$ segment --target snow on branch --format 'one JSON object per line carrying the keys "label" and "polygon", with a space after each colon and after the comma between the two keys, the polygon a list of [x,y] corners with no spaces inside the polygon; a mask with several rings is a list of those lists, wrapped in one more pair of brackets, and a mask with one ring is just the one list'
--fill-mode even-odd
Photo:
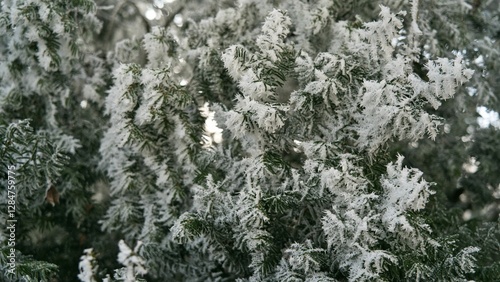
{"label": "snow on branch", "polygon": [[92,248],[89,248],[84,250],[84,255],[81,256],[79,265],[79,269],[80,273],[78,274],[78,278],[83,282],[96,282],[94,275],[97,273],[98,267],[95,261],[95,259]]}
{"label": "snow on branch", "polygon": [[256,42],[258,47],[260,48],[265,57],[269,59],[273,63],[277,61],[279,56],[276,54],[282,52],[283,41],[286,37],[290,30],[291,20],[284,11],[274,9],[272,12],[270,12],[262,28],[262,34],[258,37]]}
{"label": "snow on branch", "polygon": [[[418,211],[423,209],[428,201],[428,197],[436,192],[429,189],[431,184],[422,179],[423,173],[416,169],[403,167],[404,156],[399,155],[396,163],[389,163],[387,166],[387,174],[382,177],[380,181],[385,195],[381,197],[381,201],[382,221],[389,232],[395,232],[398,227],[405,233],[409,235],[413,235],[414,228],[410,223],[408,219],[405,215],[407,211]],[[409,236],[407,239],[411,239]]]}
{"label": "snow on branch", "polygon": [[413,74],[409,65],[410,61],[397,56],[386,63],[383,69],[384,80],[378,81],[364,81],[360,93],[358,102],[362,109],[360,113],[354,115],[357,122],[353,127],[358,135],[358,143],[361,148],[368,148],[369,153],[373,154],[380,146],[393,138],[415,140],[421,139],[426,134],[433,139],[437,136],[440,118],[426,112],[424,106],[428,103],[436,109],[441,105],[440,100],[445,100],[454,96],[457,87],[470,79],[473,71],[465,68],[462,62],[462,57],[458,54],[454,61],[445,58],[441,58],[431,62],[427,65],[429,82],[425,81]]}
{"label": "snow on branch", "polygon": [[434,61],[430,61],[427,65],[428,72],[427,75],[429,79],[431,91],[433,91],[434,95],[439,98],[445,100],[454,96],[456,88],[469,80],[472,76],[473,70],[464,68],[462,61],[463,58],[461,54],[458,54],[453,62],[446,58],[440,58]]}
{"label": "snow on branch", "polygon": [[135,282],[137,281],[136,277],[139,275],[144,275],[148,272],[145,267],[146,262],[138,253],[142,243],[141,241],[138,241],[135,248],[133,250],[121,239],[118,244],[120,252],[118,255],[118,262],[122,264],[125,268],[115,273],[115,277],[120,281],[129,282]]}
{"label": "snow on branch", "polygon": [[369,44],[374,61],[379,57],[379,50],[382,50],[382,56],[386,61],[392,57],[394,50],[394,46],[391,44],[393,39],[397,38],[399,30],[403,27],[403,21],[397,16],[403,16],[407,13],[403,12],[396,14],[391,13],[388,7],[380,5],[381,11],[379,15],[381,20],[364,24],[365,31],[360,31],[361,38],[365,39]]}

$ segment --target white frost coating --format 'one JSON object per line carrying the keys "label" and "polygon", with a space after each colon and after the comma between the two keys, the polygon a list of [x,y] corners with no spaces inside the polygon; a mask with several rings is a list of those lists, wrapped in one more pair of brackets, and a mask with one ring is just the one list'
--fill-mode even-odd
{"label": "white frost coating", "polygon": [[232,78],[236,80],[236,81],[240,80],[244,72],[245,68],[243,64],[245,62],[244,58],[241,58],[243,61],[235,57],[239,52],[243,52],[248,53],[248,52],[243,46],[237,45],[232,45],[223,52],[221,56],[223,62],[225,67],[228,71]]}
{"label": "white frost coating", "polygon": [[[420,170],[404,168],[402,164],[404,157],[399,155],[396,164],[390,163],[387,167],[387,178],[382,178],[382,184],[388,193],[389,196],[387,200],[398,204],[397,206],[416,211],[423,209],[428,200],[429,196],[435,192],[429,190],[430,184],[421,178],[423,174]],[[401,191],[405,189],[407,193]]]}
{"label": "white frost coating", "polygon": [[227,127],[231,132],[232,133],[233,137],[238,139],[242,138],[247,134],[247,130],[244,122],[244,116],[240,113],[239,113],[232,110],[225,113],[224,112],[224,116],[226,119],[225,124]]}
{"label": "white frost coating", "polygon": [[275,108],[260,103],[254,100],[252,100],[248,97],[244,97],[243,99],[239,99],[237,105],[234,107],[239,111],[245,113],[252,113],[251,117],[257,124],[261,128],[268,132],[273,133],[284,125],[284,119],[278,112]]}
{"label": "white frost coating", "polygon": [[413,90],[415,95],[422,95],[430,104],[434,109],[438,109],[441,104],[441,103],[437,97],[429,90],[429,84],[425,82],[414,74],[410,74],[409,76],[408,74],[408,79]]}
{"label": "white frost coating", "polygon": [[193,188],[194,193],[193,198],[194,204],[202,214],[208,215],[215,208],[220,208],[225,210],[228,217],[234,212],[230,210],[234,207],[233,199],[225,193],[221,188],[222,186],[227,184],[224,181],[215,183],[211,174],[207,175],[207,181],[204,187],[197,185],[196,184]]}
{"label": "white frost coating", "polygon": [[308,239],[304,244],[296,243],[293,244],[284,252],[290,255],[288,260],[292,269],[295,270],[303,270],[306,274],[315,272],[319,271],[321,265],[319,261],[314,257],[313,253],[321,253],[325,251],[318,248],[314,249],[311,241]]}
{"label": "white frost coating", "polygon": [[289,26],[291,25],[291,21],[289,17],[282,11],[276,9],[270,12],[262,28],[262,34],[257,39],[257,45],[261,50],[264,55],[272,62],[276,62],[278,59],[277,53],[281,51],[282,42],[286,37],[289,32]]}
{"label": "white frost coating", "polygon": [[298,75],[298,78],[302,83],[309,82],[314,76],[315,69],[313,60],[309,55],[307,52],[301,51],[299,56],[296,58],[295,63],[296,64],[295,71]]}
{"label": "white frost coating", "polygon": [[52,59],[49,54],[47,47],[44,41],[43,40],[39,40],[38,43],[38,48],[37,55],[39,62],[40,66],[46,70],[46,71],[50,71],[51,69],[51,65]]}
{"label": "white frost coating", "polygon": [[83,87],[82,91],[83,95],[84,98],[94,102],[99,102],[101,98],[95,89],[93,85],[89,84],[85,84]]}
{"label": "white frost coating", "polygon": [[247,69],[243,74],[239,82],[239,86],[244,95],[253,99],[262,99],[272,94],[267,90],[265,85],[257,76],[252,69]]}
{"label": "white frost coating", "polygon": [[436,110],[441,104],[440,100],[449,99],[454,95],[457,87],[471,78],[473,71],[465,68],[462,62],[462,57],[459,53],[453,61],[443,58],[432,61],[427,64],[429,82],[425,81],[410,72],[411,68],[411,61],[399,55],[388,59],[383,67],[383,81],[364,81],[359,97],[358,103],[362,108],[361,113],[353,115],[358,123],[353,126],[359,136],[357,141],[359,146],[368,149],[372,155],[380,146],[392,138],[413,140],[417,140],[426,135],[433,139],[437,136],[438,128],[440,121],[436,116],[428,114],[422,107],[411,106],[417,101],[427,102]]}
{"label": "white frost coating", "polygon": [[326,25],[328,21],[329,15],[329,13],[326,7],[316,8],[315,12],[312,13],[310,17],[312,18],[310,29],[311,29],[313,34],[318,34]]}
{"label": "white frost coating", "polygon": [[459,53],[453,62],[446,58],[440,58],[434,61],[430,61],[427,65],[428,72],[427,75],[429,79],[431,89],[433,90],[436,97],[446,100],[454,96],[456,87],[468,81],[472,76],[474,70],[465,69],[462,63],[463,56]]}
{"label": "white frost coating", "polygon": [[73,154],[75,154],[76,150],[82,147],[82,146],[79,139],[77,139],[70,135],[65,134],[61,134],[54,140],[56,145],[61,151]]}
{"label": "white frost coating", "polygon": [[169,67],[172,63],[172,57],[168,55],[175,48],[176,42],[173,37],[166,29],[162,27],[154,26],[151,32],[144,35],[144,38],[142,42],[145,50],[147,51],[148,65],[151,67]]}
{"label": "white frost coating", "polygon": [[423,209],[428,201],[429,196],[436,193],[428,188],[431,184],[422,179],[423,173],[416,169],[403,168],[403,163],[404,157],[399,155],[396,163],[391,163],[387,165],[387,174],[381,178],[381,184],[384,190],[384,195],[381,199],[382,221],[390,232],[397,232],[396,228],[401,228],[403,232],[411,233],[414,229],[407,219],[405,215],[408,211],[417,211]]}
{"label": "white frost coating", "polygon": [[218,144],[222,142],[222,135],[223,129],[219,128],[217,123],[214,118],[215,116],[215,111],[210,111],[209,104],[205,103],[203,107],[199,108],[201,116],[205,118],[204,131],[205,129],[204,141],[204,145],[208,147],[212,146],[214,143]]}
{"label": "white frost coating", "polygon": [[342,259],[338,262],[341,269],[347,270],[349,274],[349,281],[363,281],[377,278],[384,270],[383,266],[386,261],[394,263],[397,261],[396,257],[389,253],[383,250],[371,250],[377,241],[376,233],[381,231],[375,227],[378,219],[379,215],[371,211],[365,217],[360,217],[358,213],[355,209],[351,209],[341,214],[333,208],[333,211],[325,211],[325,215],[322,219],[322,224],[326,237],[328,248],[330,250],[335,250],[335,255]]}
{"label": "white frost coating", "polygon": [[39,2],[38,5],[38,11],[40,18],[43,22],[47,22],[49,21],[49,17],[51,13],[51,11],[47,5],[43,2]]}
{"label": "white frost coating", "polygon": [[98,268],[95,261],[95,257],[93,255],[93,250],[94,249],[90,248],[84,250],[84,256],[83,254],[80,258],[79,267],[79,272],[80,272],[77,277],[79,278],[81,282],[96,282],[94,276],[97,272]]}
{"label": "white frost coating", "polygon": [[405,79],[408,72],[409,65],[408,64],[408,58],[398,55],[395,59],[390,61],[383,67],[383,71],[385,75],[385,80],[390,81],[392,81],[396,79]]}
{"label": "white frost coating", "polygon": [[179,217],[170,229],[170,232],[172,236],[173,240],[174,240],[179,243],[186,240],[189,236],[183,225],[185,221],[189,220],[190,216],[190,214],[186,212],[179,216]]}
{"label": "white frost coating", "polygon": [[319,195],[323,197],[323,192],[325,188],[329,189],[330,191],[334,191],[337,189],[337,185],[339,185],[342,181],[344,179],[344,175],[338,170],[334,168],[329,168],[331,169],[323,169],[321,173],[321,178],[320,184],[321,182],[321,187]]}
{"label": "white frost coating", "polygon": [[411,26],[412,32],[418,35],[421,35],[422,33],[422,32],[419,28],[417,23],[418,5],[419,4],[418,0],[413,0],[412,3],[411,16],[412,14],[412,21]]}
{"label": "white frost coating", "polygon": [[30,25],[27,30],[25,34],[26,38],[31,42],[37,42],[40,40],[40,36],[35,26],[31,25]]}
{"label": "white frost coating", "polygon": [[162,85],[162,81],[166,76],[166,74],[162,73],[161,70],[143,69],[141,75],[141,81],[144,86],[143,98],[139,107],[136,114],[135,121],[140,125],[151,122],[152,116],[151,111],[159,109],[163,103],[164,97],[156,88]]}
{"label": "white frost coating", "polygon": [[[403,27],[403,23],[396,15],[391,13],[388,7],[380,5],[381,11],[379,15],[381,17],[380,21],[371,22],[364,25],[366,29],[363,31],[359,31],[360,38],[365,39],[369,43],[368,45],[371,49],[371,54],[374,59],[378,59],[381,48],[383,58],[388,61],[393,56],[394,48],[391,44],[392,39],[398,37],[399,30]],[[401,14],[405,14],[403,11]]]}
{"label": "white frost coating", "polygon": [[[408,211],[419,210],[425,203],[423,192],[414,194],[424,183],[418,172],[402,167],[401,160],[389,165],[383,179],[378,169],[374,174],[363,149],[370,151],[385,146],[388,138],[419,138],[426,132],[435,137],[436,118],[417,108],[428,101],[435,109],[464,73],[459,57],[451,68],[443,67],[436,60],[435,75],[430,71],[430,83],[421,72],[417,77],[403,39],[391,46],[395,34],[401,36],[398,18],[382,7],[381,20],[358,29],[358,22],[333,23],[337,9],[331,0],[306,1],[300,0],[273,1],[285,5],[296,5],[293,36],[287,37],[290,22],[283,12],[275,10],[270,14],[255,45],[263,0],[242,0],[256,5],[241,10],[223,9],[205,25],[191,22],[183,27],[194,44],[182,46],[173,57],[169,54],[179,41],[163,29],[155,28],[143,41],[149,60],[148,66],[137,66],[132,73],[129,65],[119,66],[115,73],[114,87],[110,91],[105,105],[111,124],[101,143],[102,170],[107,172],[114,199],[102,225],[106,230],[122,230],[127,237],[154,241],[159,221],[167,229],[185,209],[198,215],[204,214],[214,228],[201,236],[186,233],[192,229],[177,223],[193,219],[184,214],[170,230],[175,238],[191,237],[186,246],[188,263],[201,263],[198,269],[202,275],[213,274],[213,261],[230,271],[231,258],[222,258],[212,240],[219,227],[231,228],[229,243],[221,248],[239,248],[252,256],[252,268],[267,257],[267,247],[281,241],[271,238],[282,219],[299,243],[279,243],[278,255],[287,248],[280,264],[291,276],[281,279],[265,278],[270,281],[292,281],[296,270],[303,281],[331,281],[317,272],[325,268],[312,253],[325,252],[331,270],[351,280],[381,280],[385,261],[395,261],[389,250],[400,256],[400,245],[391,239],[408,236],[408,230],[419,230],[417,225],[409,220]],[[174,106],[169,95],[162,95],[169,80],[163,77],[158,68],[172,65],[172,75],[183,70],[175,63],[180,61],[185,58],[184,64],[198,63],[199,75],[187,90],[202,89],[200,96],[225,102],[235,97],[233,82],[239,86],[244,96],[231,101],[228,111],[219,104],[218,121],[238,139],[211,150],[193,151],[194,164],[188,162],[187,151],[190,135],[202,133],[186,125],[194,120],[172,113],[186,108]],[[276,93],[281,75],[299,78],[289,100],[265,100]],[[138,45],[131,42],[111,57],[113,63],[133,61]],[[148,144],[141,152],[130,136],[130,127],[143,124],[137,129],[145,131]],[[99,99],[99,84],[86,79],[77,86],[83,86],[83,97]],[[239,45],[230,46],[222,55],[224,65],[235,82],[221,75],[221,66],[215,58],[224,47],[236,43],[244,44],[253,54]],[[124,264],[142,261],[129,259],[136,254],[121,240],[119,261]],[[279,70],[285,64],[293,65],[293,51],[302,50],[295,62],[295,73],[291,70],[272,76],[268,71]],[[13,37],[20,42],[39,42],[37,32],[29,31],[26,39],[18,30]],[[92,279],[92,258],[88,257],[80,262],[87,281]],[[304,51],[303,47],[323,36],[323,31],[333,31],[325,43]],[[209,108],[204,107],[205,129],[218,127]],[[206,160],[210,174],[204,179],[205,171],[200,171],[200,181],[188,181]],[[185,114],[194,113],[196,126],[204,125],[195,112],[197,105],[189,102]],[[416,20],[418,1],[413,0],[411,29],[417,30]],[[292,203],[278,208],[270,205],[272,199],[287,199]],[[179,198],[177,187],[187,190],[194,200]],[[182,269],[171,275],[193,280],[187,270]],[[165,116],[155,120],[151,110],[165,110]],[[275,172],[270,173],[267,156],[272,154]],[[1,95],[7,95],[10,86],[2,84]],[[171,237],[159,238],[169,249]],[[357,155],[352,158],[339,155],[347,151]],[[285,209],[284,217],[274,214],[281,208]],[[290,111],[283,110],[290,101],[294,108]],[[36,89],[37,79],[32,79],[31,89]],[[376,50],[377,56],[370,57],[370,50]],[[197,259],[210,258],[207,264]],[[131,276],[124,267],[122,275]],[[298,138],[297,146],[288,146]],[[27,60],[28,56],[20,56],[19,60]],[[5,81],[14,80],[6,74]],[[128,138],[131,142],[120,148]],[[301,8],[306,16],[300,18]],[[286,60],[277,64],[281,56]]]}
{"label": "white frost coating", "polygon": [[125,266],[126,269],[123,277],[125,282],[134,282],[136,281],[135,277],[138,275],[143,275],[147,273],[147,271],[145,268],[145,260],[138,255],[139,248],[141,247],[142,243],[141,241],[138,241],[133,251],[131,250],[123,240],[120,240],[118,245],[120,252],[118,255],[118,262]]}
{"label": "white frost coating", "polygon": [[134,108],[134,104],[126,101],[122,96],[128,91],[128,87],[134,83],[134,76],[130,70],[130,65],[125,64],[121,64],[118,68],[113,71],[113,76],[116,81],[113,87],[109,90],[109,94],[106,98],[106,114],[121,114]]}
{"label": "white frost coating", "polygon": [[[389,128],[389,124],[394,115],[397,113],[397,108],[390,104],[391,95],[385,94],[391,90],[386,89],[386,82],[365,81],[363,84],[364,91],[360,105],[364,107],[362,114],[358,118],[357,131],[359,135],[358,142],[360,147],[370,147],[374,149],[387,141],[392,136],[383,134],[385,129]],[[386,99],[389,103],[384,103]]]}

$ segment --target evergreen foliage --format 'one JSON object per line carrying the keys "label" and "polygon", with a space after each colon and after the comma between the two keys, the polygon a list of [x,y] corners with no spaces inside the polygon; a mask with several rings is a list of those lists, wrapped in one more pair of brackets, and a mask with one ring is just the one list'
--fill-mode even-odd
{"label": "evergreen foliage", "polygon": [[[0,230],[0,276],[5,281],[305,281],[490,281],[500,278],[500,181],[498,177],[498,127],[481,128],[476,119],[479,106],[499,112],[498,93],[500,5],[494,1],[468,1],[396,0],[381,1],[279,0],[201,1],[7,0],[0,2],[0,185],[7,188],[9,167],[16,167],[16,274],[8,273],[8,230]],[[8,204],[7,190],[2,188],[0,203]],[[153,20],[145,16],[152,12],[166,14]],[[9,215],[3,208],[0,219],[6,223]]]}

